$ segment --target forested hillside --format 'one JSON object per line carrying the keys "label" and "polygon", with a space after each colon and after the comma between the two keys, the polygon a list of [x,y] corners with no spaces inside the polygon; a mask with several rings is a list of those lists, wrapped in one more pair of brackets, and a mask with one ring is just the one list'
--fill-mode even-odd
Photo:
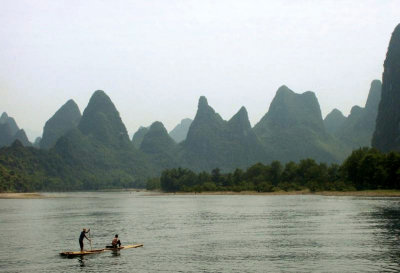
{"label": "forested hillside", "polygon": [[[157,177],[161,176],[161,188],[168,191],[184,190],[266,190],[307,188],[311,190],[336,189],[350,189],[399,188],[399,154],[390,152],[400,150],[400,24],[393,32],[386,57],[382,83],[378,79],[372,82],[365,107],[354,106],[349,116],[345,117],[339,110],[335,109],[323,121],[319,102],[314,92],[295,93],[286,86],[279,87],[266,113],[255,126],[251,126],[246,108],[242,107],[230,120],[224,120],[208,103],[205,96],[199,98],[197,112],[193,120],[185,120],[169,134],[161,122],[155,122],[148,128],[141,127],[130,140],[125,126],[116,107],[106,93],[100,90],[94,92],[82,115],[76,104],[71,99],[57,111],[45,125],[42,139],[35,141],[35,148],[31,147],[25,132],[17,126],[15,120],[4,113],[0,118],[0,146],[7,146],[0,148],[0,191],[65,190],[76,190],[133,187],[145,187],[147,181],[152,181],[150,188],[157,187]],[[370,145],[373,130],[372,146],[378,149],[360,148]]]}

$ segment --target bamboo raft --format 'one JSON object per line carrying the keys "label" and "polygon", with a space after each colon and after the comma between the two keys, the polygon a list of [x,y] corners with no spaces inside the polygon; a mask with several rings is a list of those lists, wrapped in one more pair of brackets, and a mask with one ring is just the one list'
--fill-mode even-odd
{"label": "bamboo raft", "polygon": [[59,253],[61,256],[68,257],[72,258],[73,257],[88,255],[92,254],[96,254],[101,253],[107,251],[116,251],[124,249],[135,248],[141,247],[144,245],[142,244],[139,244],[135,245],[129,245],[113,248],[106,248],[90,250],[80,251],[75,251],[63,252]]}

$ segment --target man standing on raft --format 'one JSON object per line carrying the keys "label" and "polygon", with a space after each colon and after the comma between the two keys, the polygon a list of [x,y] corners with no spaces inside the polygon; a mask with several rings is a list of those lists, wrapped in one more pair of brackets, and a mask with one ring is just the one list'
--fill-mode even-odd
{"label": "man standing on raft", "polygon": [[90,228],[87,232],[85,227],[84,229],[83,227],[83,230],[80,235],[79,240],[79,241],[81,252],[83,252],[83,246],[84,248],[83,239],[85,238],[90,241],[92,240],[90,239],[86,236],[86,233],[90,232]]}

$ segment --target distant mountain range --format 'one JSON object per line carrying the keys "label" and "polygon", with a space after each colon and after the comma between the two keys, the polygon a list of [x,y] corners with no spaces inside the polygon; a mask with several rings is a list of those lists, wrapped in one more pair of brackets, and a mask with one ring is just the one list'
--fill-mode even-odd
{"label": "distant mountain range", "polygon": [[342,145],[326,132],[323,121],[319,104],[317,99],[314,93],[309,91],[302,94],[296,94],[286,86],[282,86],[278,90],[274,98],[266,115],[255,125],[254,130],[261,140],[264,145],[267,149],[268,154],[272,155],[273,159],[284,162],[293,161],[298,161],[305,158],[312,158],[318,161],[327,162],[339,162],[345,158],[347,154]]}
{"label": "distant mountain range", "polygon": [[371,146],[372,135],[375,129],[375,126],[379,103],[381,96],[382,83],[378,80],[372,81],[366,104],[364,108],[357,106],[353,107],[349,116],[345,118],[339,110],[335,109],[330,113],[327,116],[324,121],[325,126],[328,132],[330,133],[350,149],[354,149],[362,147]]}
{"label": "distant mountain range", "polygon": [[0,147],[3,146],[8,146],[12,144],[15,140],[19,140],[24,146],[30,146],[32,145],[29,141],[24,130],[19,128],[17,124],[14,119],[14,118],[8,116],[6,112],[5,112],[1,115],[0,120]]}
{"label": "distant mountain range", "polygon": [[169,134],[172,139],[177,143],[179,143],[185,140],[191,124],[193,120],[190,119],[190,118],[186,118],[182,120],[181,123],[176,126]]}
{"label": "distant mountain range", "polygon": [[[277,160],[283,163],[309,158],[328,163],[340,163],[356,148],[371,145],[371,139],[374,146],[384,151],[400,150],[400,29],[398,25],[392,36],[384,66],[383,83],[378,80],[372,81],[365,107],[354,106],[347,118],[336,108],[323,119],[318,100],[314,92],[308,91],[301,94],[296,93],[284,85],[279,88],[266,113],[252,129],[246,108],[242,107],[231,119],[225,120],[209,105],[206,97],[199,97],[197,112],[193,120],[184,118],[169,134],[161,122],[157,121],[147,127],[141,127],[130,140],[125,126],[115,106],[105,92],[98,90],[92,96],[82,115],[73,99],[65,103],[45,124],[42,138],[35,141],[34,146],[42,149],[23,147],[31,145],[27,139],[24,131],[19,129],[14,120],[4,112],[0,119],[0,145],[9,147],[0,149],[0,178],[8,175],[8,181],[23,179],[15,174],[16,169],[19,175],[36,182],[36,189],[92,189],[118,187],[143,187],[146,179],[157,176],[166,168],[183,167],[198,171],[208,171],[217,168],[223,171],[232,171],[236,168],[246,168],[258,162],[269,163]],[[37,171],[32,171],[32,163]]]}
{"label": "distant mountain range", "polygon": [[71,99],[64,104],[46,123],[43,130],[43,135],[40,141],[40,148],[44,149],[48,149],[54,146],[57,140],[66,133],[77,126],[81,118],[81,114],[79,108],[75,102]]}
{"label": "distant mountain range", "polygon": [[[168,135],[180,150],[173,152],[180,156],[178,165],[189,166],[197,170],[209,170],[217,166],[224,170],[229,170],[236,167],[245,167],[255,162],[269,162],[273,160],[288,161],[297,161],[303,158],[310,157],[322,162],[339,162],[344,159],[353,148],[369,146],[375,126],[375,121],[381,93],[381,84],[379,80],[373,80],[365,108],[354,106],[349,116],[345,118],[339,110],[335,109],[322,121],[320,106],[314,93],[309,91],[302,94],[297,94],[285,86],[279,88],[265,116],[252,129],[247,115],[247,111],[243,106],[230,121],[224,121],[208,103],[205,97],[200,97],[197,114],[193,120],[187,118],[182,120]],[[84,119],[80,126],[82,116],[76,103],[71,99],[64,104],[45,124],[42,137],[35,140],[34,147],[39,147],[47,150],[54,147],[58,139],[79,126],[85,132],[86,128],[97,128],[97,124],[104,124],[104,115],[98,115],[89,122]],[[28,140],[23,130],[19,129],[14,119],[3,113],[0,122],[0,146],[9,146],[14,140],[19,139],[24,146],[32,145]],[[138,131],[133,135],[132,142],[135,149],[142,150],[141,145],[151,127],[140,127]],[[100,128],[93,134],[105,141],[111,137],[114,124],[115,118],[110,118],[108,127]],[[120,134],[125,135],[126,130],[119,125]],[[147,143],[144,151],[149,151],[149,143]],[[303,145],[296,145],[301,141]]]}
{"label": "distant mountain range", "polygon": [[[275,160],[286,162],[310,158],[326,163],[340,162],[351,152],[352,147],[368,145],[367,140],[371,139],[377,110],[380,87],[379,81],[373,81],[366,108],[355,107],[347,119],[336,109],[323,121],[319,104],[314,93],[309,91],[302,94],[297,94],[285,86],[279,87],[266,115],[252,128],[250,124],[246,108],[242,107],[230,120],[226,121],[209,105],[205,97],[200,97],[196,115],[193,120],[185,119],[169,133],[161,122],[154,122],[149,128],[141,127],[130,141],[126,128],[110,98],[102,91],[95,91],[82,115],[73,99],[65,103],[45,124],[42,139],[35,140],[34,147],[39,147],[43,152],[20,152],[31,161],[26,162],[24,158],[18,158],[23,166],[31,166],[33,157],[40,156],[42,162],[50,161],[58,164],[54,169],[42,165],[41,175],[47,177],[48,185],[44,184],[42,188],[73,189],[91,189],[113,187],[143,187],[147,179],[158,175],[166,168],[183,167],[198,171],[210,171],[217,168],[225,172],[240,168],[246,168],[258,162],[269,163]],[[3,113],[1,120],[0,134],[2,146],[10,146],[17,138],[22,145],[13,145],[2,152],[14,154],[13,149],[21,150],[25,146],[31,146],[23,132],[16,125],[14,120]],[[58,184],[61,177],[63,186]],[[13,168],[6,164],[6,168]]]}

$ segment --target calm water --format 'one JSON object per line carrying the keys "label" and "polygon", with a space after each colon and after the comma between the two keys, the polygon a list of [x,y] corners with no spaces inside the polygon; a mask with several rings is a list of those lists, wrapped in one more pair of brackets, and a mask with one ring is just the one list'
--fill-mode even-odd
{"label": "calm water", "polygon": [[[110,193],[94,193],[48,194],[57,198],[17,200],[0,200],[0,272],[218,272],[400,272],[400,198],[371,198],[304,196],[151,196],[142,193],[114,192]],[[115,233],[119,233],[122,243],[144,243],[144,248],[123,250],[118,254],[109,252],[71,259],[59,257],[58,252],[79,249],[78,237],[82,227],[91,227],[93,240],[93,248],[101,248],[111,241]],[[85,246],[90,249],[88,241]]]}

